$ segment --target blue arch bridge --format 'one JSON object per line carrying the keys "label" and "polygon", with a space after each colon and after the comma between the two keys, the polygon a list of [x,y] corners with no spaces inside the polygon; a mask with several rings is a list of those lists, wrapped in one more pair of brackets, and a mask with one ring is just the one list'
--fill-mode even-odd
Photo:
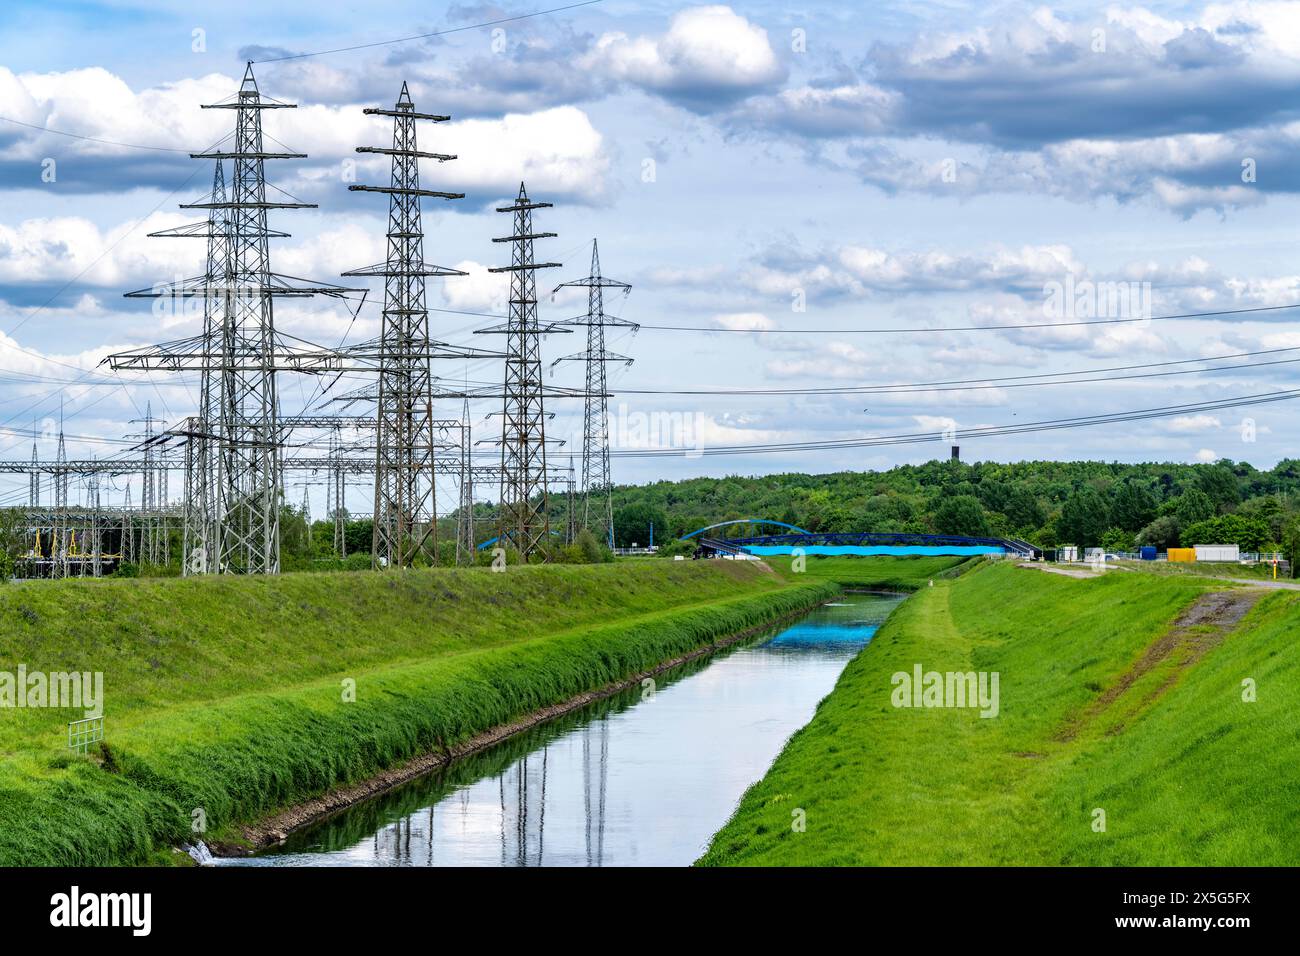
{"label": "blue arch bridge", "polygon": [[[797,549],[808,555],[906,556],[911,555],[940,556],[1004,555],[1014,557],[1033,558],[1037,554],[1034,546],[1023,541],[1002,538],[902,533],[815,533],[782,522],[760,519],[738,519],[700,528],[682,538],[698,540],[697,554],[749,554],[757,557],[793,554]],[[743,537],[726,537],[708,532],[731,525],[770,525],[791,529],[783,533]]]}

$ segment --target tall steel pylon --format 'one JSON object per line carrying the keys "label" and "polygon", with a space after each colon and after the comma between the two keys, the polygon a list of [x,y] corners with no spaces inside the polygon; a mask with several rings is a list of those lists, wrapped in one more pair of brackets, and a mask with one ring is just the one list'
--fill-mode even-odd
{"label": "tall steel pylon", "polygon": [[384,193],[389,196],[387,262],[343,273],[347,276],[384,276],[385,290],[378,380],[376,458],[372,558],[375,567],[407,567],[419,556],[436,561],[436,506],[433,457],[437,446],[432,408],[431,343],[426,295],[426,278],[466,275],[460,271],[424,262],[421,198],[462,199],[465,195],[419,188],[419,158],[444,162],[457,157],[418,150],[415,121],[446,122],[449,116],[416,112],[405,82],[393,109],[366,108],[364,114],[393,117],[392,147],[357,147],[357,152],[391,155],[391,181],[389,186],[350,185],[349,190]]}
{"label": "tall steel pylon", "polygon": [[605,313],[604,289],[618,289],[626,295],[632,289],[628,283],[606,278],[601,275],[597,240],[593,239],[590,276],[558,285],[552,294],[563,288],[580,287],[588,289],[587,315],[561,322],[556,325],[586,326],[587,340],[585,351],[557,359],[553,365],[563,361],[584,361],[586,370],[581,486],[583,498],[582,509],[582,527],[592,527],[593,511],[601,538],[613,548],[612,479],[611,475],[606,364],[613,361],[632,365],[633,359],[607,350],[605,346],[605,329],[611,327],[637,329],[637,324]]}
{"label": "tall steel pylon", "polygon": [[475,536],[473,520],[474,499],[473,480],[473,469],[471,457],[472,433],[469,402],[466,398],[463,404],[461,435],[459,489],[459,505],[457,527],[457,546],[456,561],[458,565],[473,564],[475,553]]}
{"label": "tall steel pylon", "polygon": [[143,455],[141,506],[141,539],[140,552],[141,560],[154,564],[164,563],[162,554],[167,531],[165,521],[161,516],[161,506],[166,503],[166,492],[162,477],[165,473],[156,455],[154,426],[161,422],[152,416],[151,403],[146,403],[145,418],[131,420],[131,424],[144,424],[144,432],[128,436],[142,439],[140,447]]}
{"label": "tall steel pylon", "polygon": [[[209,221],[150,235],[216,237],[211,213],[225,212],[225,267],[219,282],[211,265],[204,275],[129,293],[127,297],[180,299],[202,297],[213,312],[212,341],[189,356],[201,360],[203,370],[212,376],[208,404],[213,416],[207,423],[215,448],[210,526],[216,539],[206,570],[224,573],[276,573],[280,567],[279,519],[283,496],[273,301],[276,296],[338,295],[351,290],[310,283],[271,271],[268,239],[288,235],[268,228],[268,210],[315,208],[315,203],[269,199],[264,172],[265,160],[306,158],[304,153],[266,151],[263,145],[262,110],[296,108],[260,95],[250,61],[238,92],[228,100],[201,107],[236,111],[232,148],[190,154],[192,158],[232,163],[227,196],[180,206],[209,212]],[[131,367],[176,370],[180,359],[164,345],[137,354]]]}
{"label": "tall steel pylon", "polygon": [[231,198],[219,205],[230,210],[229,286],[224,295],[221,353],[251,359],[247,368],[236,362],[220,371],[217,403],[219,446],[216,495],[220,526],[217,554],[218,570],[251,573],[277,573],[280,566],[280,507],[282,494],[276,380],[273,361],[274,326],[267,216],[269,209],[306,205],[268,201],[263,162],[288,154],[268,154],[263,147],[262,110],[285,108],[291,105],[262,100],[249,63],[235,102],[204,107],[236,109],[235,149],[210,155],[213,160],[233,160]]}
{"label": "tall steel pylon", "polygon": [[[186,476],[181,566],[183,575],[206,573],[219,567],[218,544],[221,532],[217,523],[215,434],[221,416],[218,400],[220,388],[219,373],[209,362],[201,370],[198,415],[191,419],[187,437]],[[225,297],[221,291],[231,286],[230,265],[231,230],[223,161],[217,160],[215,167],[206,235],[207,247],[205,276],[207,289],[203,302],[202,344],[206,352],[220,354],[225,312]]]}
{"label": "tall steel pylon", "polygon": [[498,533],[503,545],[509,541],[526,561],[535,551],[544,553],[550,531],[548,502],[544,396],[540,350],[541,329],[538,322],[535,271],[540,269],[560,267],[560,263],[533,261],[533,241],[556,236],[555,232],[532,232],[532,211],[553,206],[551,202],[531,202],[522,181],[515,202],[495,210],[513,215],[513,234],[492,241],[512,243],[512,265],[490,268],[489,273],[511,273],[508,319],[503,331],[507,337],[501,451],[501,477]]}
{"label": "tall steel pylon", "polygon": [[68,572],[69,528],[68,512],[69,504],[68,498],[70,474],[67,469],[67,453],[63,427],[63,406],[61,401],[56,457],[57,469],[55,475],[55,507],[56,511],[54,537],[51,547],[51,577],[66,577]]}
{"label": "tall steel pylon", "polygon": [[39,463],[37,441],[38,429],[34,421],[33,426],[33,439],[31,463],[32,467],[29,477],[29,491],[28,500],[29,508],[35,510],[40,505],[40,474],[38,470]]}

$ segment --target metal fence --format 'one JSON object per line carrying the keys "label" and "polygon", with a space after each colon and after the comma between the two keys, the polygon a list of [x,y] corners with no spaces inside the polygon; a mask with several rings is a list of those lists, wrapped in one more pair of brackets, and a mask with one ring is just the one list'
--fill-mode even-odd
{"label": "metal fence", "polygon": [[83,754],[88,752],[91,745],[104,739],[104,716],[99,716],[68,722],[68,745],[70,749]]}

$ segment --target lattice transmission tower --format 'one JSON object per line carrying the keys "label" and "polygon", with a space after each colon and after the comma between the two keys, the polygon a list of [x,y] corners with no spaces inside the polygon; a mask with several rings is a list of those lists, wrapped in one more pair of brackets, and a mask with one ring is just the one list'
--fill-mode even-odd
{"label": "lattice transmission tower", "polygon": [[632,289],[628,283],[606,278],[601,275],[597,240],[593,239],[590,276],[558,285],[552,294],[563,288],[586,288],[588,292],[588,307],[586,315],[555,324],[585,327],[587,331],[586,350],[557,359],[554,364],[565,361],[583,361],[586,367],[581,484],[582,498],[582,527],[591,528],[594,517],[601,539],[613,548],[612,480],[611,476],[606,365],[612,362],[632,365],[633,359],[607,350],[605,343],[605,329],[610,328],[638,329],[638,324],[605,313],[604,294],[605,289],[620,290],[625,296]]}
{"label": "lattice transmission tower", "polygon": [[[180,370],[196,360],[209,379],[207,405],[210,417],[203,432],[214,446],[209,514],[212,560],[187,555],[187,569],[226,573],[276,573],[280,567],[280,510],[284,496],[276,373],[279,367],[273,309],[275,297],[305,297],[320,293],[338,296],[350,290],[278,274],[271,270],[269,239],[288,235],[268,228],[268,210],[316,208],[277,189],[278,196],[269,197],[264,171],[265,160],[306,158],[304,153],[268,151],[263,144],[262,111],[297,107],[260,95],[250,61],[238,92],[227,100],[201,108],[235,111],[232,148],[190,154],[192,158],[232,163],[225,198],[215,195],[180,208],[206,211],[209,220],[152,235],[206,237],[217,243],[204,274],[127,294],[132,298],[205,299],[205,327],[212,339],[168,344],[109,358],[113,368]],[[224,270],[214,264],[224,250]]]}
{"label": "lattice transmission tower", "polygon": [[[219,373],[209,362],[200,370],[199,413],[189,421],[186,451],[187,470],[185,487],[181,568],[184,575],[203,573],[219,568],[218,546],[221,531],[217,520],[216,479],[217,444],[214,433],[221,418],[218,402],[220,387]],[[203,300],[202,346],[205,352],[220,355],[225,315],[225,297],[223,290],[231,287],[231,230],[223,161],[218,160],[215,165],[210,208],[205,232],[201,233],[193,226],[163,232],[158,235],[200,236],[206,240],[206,293]]]}
{"label": "lattice transmission tower", "polygon": [[[408,567],[417,556],[436,559],[436,505],[433,457],[438,448],[432,408],[431,341],[426,296],[426,278],[466,275],[460,271],[424,262],[421,198],[462,199],[464,194],[420,188],[419,159],[432,159],[442,163],[457,158],[451,155],[418,150],[415,121],[446,122],[449,116],[416,112],[405,82],[392,109],[366,108],[363,113],[393,119],[392,147],[357,147],[357,152],[391,156],[391,178],[389,186],[349,185],[350,190],[388,194],[389,200],[387,259],[384,263],[346,272],[345,276],[384,277],[385,290],[378,374],[376,456],[372,558],[375,567]],[[448,357],[447,348],[440,343],[440,357]]]}
{"label": "lattice transmission tower", "polygon": [[474,472],[471,455],[472,443],[472,427],[469,400],[465,398],[463,406],[460,446],[459,479],[459,503],[457,527],[457,540],[456,561],[458,565],[473,564],[475,555],[474,508]]}
{"label": "lattice transmission tower", "polygon": [[515,202],[495,210],[513,215],[513,234],[492,241],[512,243],[512,264],[488,269],[494,273],[511,273],[508,319],[505,326],[483,331],[504,333],[507,338],[501,447],[501,477],[498,531],[502,544],[510,542],[525,560],[535,552],[544,552],[550,530],[548,501],[544,395],[540,342],[542,331],[558,331],[552,325],[543,330],[538,321],[535,271],[560,266],[559,262],[534,262],[533,244],[536,239],[553,238],[556,233],[532,231],[532,211],[554,205],[530,200],[522,181]]}

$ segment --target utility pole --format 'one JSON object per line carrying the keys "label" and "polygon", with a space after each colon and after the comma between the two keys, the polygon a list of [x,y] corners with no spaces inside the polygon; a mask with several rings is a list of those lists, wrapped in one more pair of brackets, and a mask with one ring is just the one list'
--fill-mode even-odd
{"label": "utility pole", "polygon": [[634,359],[606,350],[605,328],[639,329],[637,324],[605,313],[604,289],[616,289],[627,295],[632,287],[627,283],[605,278],[601,275],[597,240],[593,239],[590,276],[558,285],[551,295],[563,288],[586,288],[588,292],[588,314],[556,324],[587,327],[587,341],[585,351],[557,359],[553,365],[563,361],[584,361],[586,369],[582,464],[583,526],[590,527],[594,516],[602,539],[613,548],[612,480],[611,475],[606,364],[618,361],[630,366]]}
{"label": "utility pole", "polygon": [[391,156],[391,186],[350,185],[349,190],[387,194],[389,202],[388,256],[385,263],[343,273],[347,276],[384,277],[385,287],[378,386],[375,489],[373,523],[372,560],[375,567],[408,567],[418,555],[436,562],[436,506],[433,458],[436,446],[433,421],[429,323],[426,295],[426,277],[462,276],[464,272],[424,262],[421,198],[462,199],[465,194],[422,189],[419,184],[419,160],[423,158],[446,162],[456,156],[418,150],[415,121],[446,122],[450,116],[416,112],[405,82],[403,86],[393,109],[365,108],[364,114],[393,118],[392,147],[357,147],[357,152]]}
{"label": "utility pole", "polygon": [[554,205],[530,200],[522,181],[515,202],[495,210],[512,216],[513,230],[510,236],[494,238],[493,242],[512,244],[512,265],[488,269],[493,273],[511,274],[508,319],[503,331],[507,337],[501,451],[501,477],[498,531],[502,545],[509,541],[525,561],[534,553],[545,553],[550,531],[548,502],[544,396],[540,351],[541,328],[538,323],[535,270],[559,267],[559,262],[534,262],[533,243],[538,239],[555,237],[556,233],[532,231],[532,211]]}

